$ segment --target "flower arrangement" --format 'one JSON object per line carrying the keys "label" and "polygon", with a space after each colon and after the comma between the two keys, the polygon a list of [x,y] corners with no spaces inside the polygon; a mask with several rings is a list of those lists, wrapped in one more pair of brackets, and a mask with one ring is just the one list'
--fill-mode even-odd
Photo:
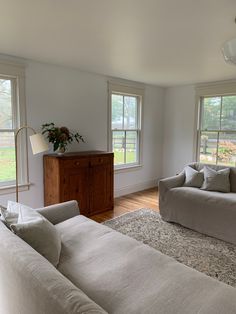
{"label": "flower arrangement", "polygon": [[83,138],[78,132],[76,133],[72,133],[68,128],[64,126],[60,127],[56,127],[54,123],[50,122],[52,123],[46,123],[42,125],[42,134],[45,134],[49,142],[53,144],[53,150],[55,151],[59,150],[62,154],[66,151],[67,145],[72,143],[74,140],[78,142],[85,142]]}

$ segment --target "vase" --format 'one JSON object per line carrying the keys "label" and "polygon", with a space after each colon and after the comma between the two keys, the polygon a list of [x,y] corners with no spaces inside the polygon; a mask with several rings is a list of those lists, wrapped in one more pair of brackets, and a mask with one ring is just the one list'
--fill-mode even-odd
{"label": "vase", "polygon": [[66,151],[65,147],[60,147],[59,149],[58,147],[57,154],[60,155],[61,155],[65,153]]}

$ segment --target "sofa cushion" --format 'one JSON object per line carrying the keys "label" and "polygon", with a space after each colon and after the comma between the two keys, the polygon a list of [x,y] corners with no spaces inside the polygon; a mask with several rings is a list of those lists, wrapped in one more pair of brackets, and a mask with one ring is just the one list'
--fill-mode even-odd
{"label": "sofa cushion", "polygon": [[34,210],[26,206],[19,204],[19,211],[18,222],[15,224],[11,224],[11,228],[14,232],[31,246],[55,266],[58,264],[60,255],[61,247],[61,242],[60,235],[54,225],[53,225],[44,217]]}
{"label": "sofa cushion", "polygon": [[235,289],[217,281],[185,266],[149,247],[137,241],[82,216],[77,216],[55,226],[62,235],[62,246],[61,257],[58,269],[77,286],[110,314],[139,314],[143,313],[154,314],[174,314],[178,313],[185,314],[193,313],[209,314],[224,313],[231,314],[236,313]]}
{"label": "sofa cushion", "polygon": [[229,179],[230,169],[228,168],[218,170],[218,171],[211,168],[205,165],[203,169],[204,173],[204,181],[202,186],[201,189],[210,191],[229,192],[230,192],[230,183]]}
{"label": "sofa cushion", "polygon": [[[236,167],[230,167],[230,173],[229,177],[230,181],[230,191],[236,193]],[[196,170],[200,171],[206,165],[198,162],[195,163],[193,163],[190,165],[196,169]],[[207,164],[207,166],[218,171],[218,170],[228,168],[228,167],[221,165],[213,165]]]}
{"label": "sofa cushion", "polygon": [[169,191],[170,195],[174,198],[176,197],[180,202],[182,200],[181,199],[190,201],[193,203],[204,205],[205,209],[207,206],[207,204],[214,205],[212,204],[217,204],[221,206],[222,210],[226,207],[231,206],[236,210],[236,193],[223,193],[215,191],[210,191],[188,187],[176,187],[178,188],[173,188]]}
{"label": "sofa cushion", "polygon": [[21,204],[12,201],[8,201],[7,208],[0,206],[1,219],[10,229],[10,225],[14,223],[17,223],[19,211]]}
{"label": "sofa cushion", "polygon": [[1,240],[0,251],[0,274],[1,272],[0,289],[1,293],[0,296],[1,302],[0,306],[2,314],[12,313],[35,314],[91,314],[108,314],[90,299],[79,289],[74,285],[65,277],[50,263],[25,242],[15,235],[0,222],[0,236]]}
{"label": "sofa cushion", "polygon": [[203,171],[198,171],[194,169],[194,168],[190,166],[186,166],[184,170],[185,170],[185,179],[184,186],[196,187],[200,188],[202,186],[204,179],[204,175]]}

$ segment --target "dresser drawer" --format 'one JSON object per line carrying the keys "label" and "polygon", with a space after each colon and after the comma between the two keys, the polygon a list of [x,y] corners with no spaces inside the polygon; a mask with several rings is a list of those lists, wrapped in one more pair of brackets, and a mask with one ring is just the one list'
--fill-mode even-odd
{"label": "dresser drawer", "polygon": [[63,166],[68,169],[68,168],[72,168],[74,169],[84,167],[88,167],[89,165],[89,160],[84,158],[79,158],[77,159],[73,159],[63,160]]}
{"label": "dresser drawer", "polygon": [[111,163],[112,160],[111,160],[110,156],[97,156],[99,157],[94,157],[90,159],[90,165],[92,166],[103,165]]}

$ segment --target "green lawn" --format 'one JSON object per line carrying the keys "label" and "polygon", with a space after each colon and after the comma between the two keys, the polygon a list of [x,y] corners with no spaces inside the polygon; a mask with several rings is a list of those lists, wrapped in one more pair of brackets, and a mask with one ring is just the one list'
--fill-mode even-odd
{"label": "green lawn", "polygon": [[[114,154],[114,161],[115,165],[123,164],[124,162],[124,153],[120,151],[116,151],[115,149]],[[135,151],[128,151],[126,154],[126,162],[128,163],[132,163],[136,162],[136,156]]]}
{"label": "green lawn", "polygon": [[8,181],[15,180],[15,152],[14,148],[0,148],[0,182],[3,181]]}

